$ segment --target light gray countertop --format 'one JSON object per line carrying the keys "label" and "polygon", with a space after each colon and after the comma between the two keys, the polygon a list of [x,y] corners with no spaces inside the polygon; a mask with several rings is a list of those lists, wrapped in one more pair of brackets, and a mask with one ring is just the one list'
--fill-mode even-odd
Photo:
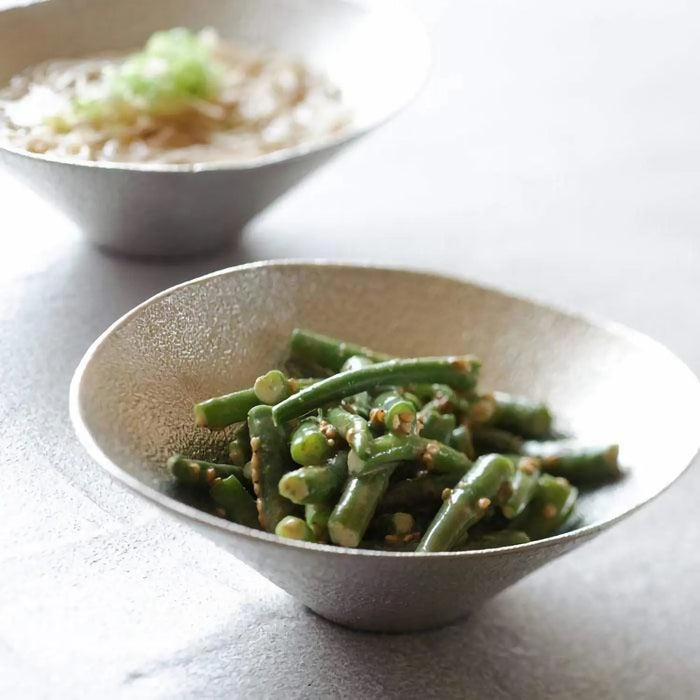
{"label": "light gray countertop", "polygon": [[163,288],[220,267],[263,258],[316,257],[398,263],[444,271],[633,326],[667,344],[698,373],[700,366],[700,72],[700,6],[679,0],[591,0],[587,3],[425,0],[418,5],[432,27],[436,49],[434,77],[419,100],[391,124],[341,156],[253,224],[235,249],[205,260],[158,265],[108,257],[81,243],[71,226],[23,187],[0,174],[4,274],[0,280],[1,451],[5,476],[0,494],[0,698],[69,697],[181,698],[242,697],[301,698],[450,697],[691,698],[700,695],[700,522],[696,516],[700,470],[693,468],[661,498],[590,544],[537,572],[502,594],[462,624],[422,635],[384,636],[346,631],[316,617],[244,565],[119,487],[88,459],[74,438],[67,415],[67,391],[72,372],[91,340],[126,310]]}

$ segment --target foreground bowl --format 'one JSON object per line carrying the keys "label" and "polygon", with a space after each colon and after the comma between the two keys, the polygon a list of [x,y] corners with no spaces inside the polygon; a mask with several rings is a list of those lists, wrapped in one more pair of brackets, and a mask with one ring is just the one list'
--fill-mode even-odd
{"label": "foreground bowl", "polygon": [[141,45],[153,31],[176,26],[215,27],[225,38],[266,45],[297,56],[326,74],[339,86],[355,118],[350,130],[319,145],[304,146],[273,153],[246,164],[210,164],[188,165],[77,163],[0,146],[0,161],[74,220],[91,242],[132,255],[181,255],[212,250],[232,241],[237,232],[255,215],[348,144],[373,129],[409,102],[425,80],[429,63],[428,41],[420,22],[397,1],[385,0],[370,7],[343,0],[51,0],[0,12],[0,87],[8,83],[13,75],[44,60],[94,54],[108,50],[126,50]]}
{"label": "foreground bowl", "polygon": [[[70,411],[78,436],[91,455],[116,478],[222,546],[322,616],[348,626],[368,630],[405,631],[439,626],[461,617],[536,568],[587,541],[664,490],[684,470],[697,451],[700,387],[692,372],[660,344],[620,326],[601,325],[472,284],[429,274],[371,267],[305,263],[261,263],[232,268],[167,290],[128,313],[95,342],[79,365],[71,387]],[[298,325],[401,355],[478,354],[484,362],[482,386],[517,392],[548,401],[562,419],[561,426],[588,440],[619,442],[626,475],[620,482],[583,495],[580,500],[581,528],[549,539],[504,549],[434,554],[390,553],[352,550],[285,540],[220,519],[177,500],[164,461],[174,450],[205,457],[220,449],[226,436],[194,428],[191,405],[200,400],[250,385],[255,377],[284,359],[289,332]]]}

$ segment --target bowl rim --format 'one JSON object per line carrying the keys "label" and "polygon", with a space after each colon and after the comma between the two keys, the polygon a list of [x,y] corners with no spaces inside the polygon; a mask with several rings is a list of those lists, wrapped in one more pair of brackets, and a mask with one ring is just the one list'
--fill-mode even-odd
{"label": "bowl rim", "polygon": [[120,317],[93,341],[75,369],[69,388],[69,414],[76,436],[90,457],[111,475],[133,491],[159,506],[169,513],[209,527],[269,544],[344,556],[391,557],[435,557],[450,558],[494,556],[513,551],[532,551],[591,538],[632,514],[662,494],[688,470],[700,450],[700,442],[686,458],[686,463],[670,481],[657,491],[614,517],[605,519],[544,539],[506,547],[448,552],[420,553],[346,548],[327,544],[311,543],[283,538],[274,534],[240,525],[197,509],[147,485],[121,468],[102,451],[82,418],[80,403],[80,391],[84,374],[93,357],[114,332],[127,324],[145,308],[185,288],[241,271],[275,267],[317,267],[407,273],[434,280],[450,281],[469,285],[514,300],[526,302],[586,323],[640,346],[645,346],[664,353],[684,370],[693,382],[700,404],[700,380],[688,366],[663,344],[644,334],[619,323],[540,302],[526,296],[510,294],[490,285],[473,282],[467,279],[422,268],[354,261],[349,262],[320,259],[282,259],[257,261],[229,267],[203,275],[167,288],[145,300]]}
{"label": "bowl rim", "polygon": [[[319,153],[341,147],[371,132],[390,121],[415,101],[430,77],[433,61],[431,41],[427,27],[416,11],[396,0],[384,0],[380,3],[370,3],[365,0],[328,0],[335,3],[354,6],[369,16],[390,12],[403,16],[404,20],[411,23],[416,36],[420,37],[424,59],[421,71],[415,74],[415,82],[401,102],[385,113],[364,123],[351,122],[348,129],[336,135],[281,149],[242,161],[222,161],[175,164],[152,162],[85,161],[52,155],[33,153],[21,148],[0,142],[0,151],[39,162],[55,164],[61,166],[132,172],[182,173],[193,174],[204,172],[237,171],[253,170],[289,161],[294,161]],[[0,10],[0,14],[31,10],[44,4],[45,0],[27,0],[24,4],[14,5]]]}

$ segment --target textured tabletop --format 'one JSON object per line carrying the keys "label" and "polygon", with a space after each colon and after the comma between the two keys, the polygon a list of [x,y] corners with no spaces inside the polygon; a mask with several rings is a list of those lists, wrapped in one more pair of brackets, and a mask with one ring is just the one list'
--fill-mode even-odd
{"label": "textured tabletop", "polygon": [[542,569],[503,593],[462,624],[420,635],[384,636],[347,631],[318,618],[235,559],[119,487],[86,457],[72,433],[67,414],[67,391],[72,372],[89,343],[119,315],[164,287],[221,267],[259,258],[317,257],[388,262],[440,270],[627,324],[659,339],[700,372],[700,128],[700,8],[683,0],[590,0],[586,3],[428,0],[418,5],[432,28],[436,48],[433,78],[418,101],[395,121],[339,157],[249,227],[239,246],[213,259],[155,265],[108,257],[81,243],[71,226],[26,189],[0,174],[3,274],[0,280],[1,450],[5,476],[0,494],[0,698],[70,697],[179,698],[253,697],[290,698],[454,697],[459,698],[691,698],[700,696],[700,522],[696,516],[700,469],[692,468],[665,495],[595,541]]}

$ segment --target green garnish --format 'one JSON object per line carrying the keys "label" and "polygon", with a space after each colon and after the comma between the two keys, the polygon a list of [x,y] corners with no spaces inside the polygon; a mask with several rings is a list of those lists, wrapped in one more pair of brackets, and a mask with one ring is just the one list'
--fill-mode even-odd
{"label": "green garnish", "polygon": [[77,97],[72,104],[73,115],[64,117],[61,121],[119,121],[138,111],[154,114],[175,113],[189,109],[192,100],[211,100],[216,98],[220,90],[221,72],[212,55],[211,48],[199,34],[185,28],[176,28],[157,32],[150,37],[143,50],[128,57],[106,81],[103,93],[91,94]]}

